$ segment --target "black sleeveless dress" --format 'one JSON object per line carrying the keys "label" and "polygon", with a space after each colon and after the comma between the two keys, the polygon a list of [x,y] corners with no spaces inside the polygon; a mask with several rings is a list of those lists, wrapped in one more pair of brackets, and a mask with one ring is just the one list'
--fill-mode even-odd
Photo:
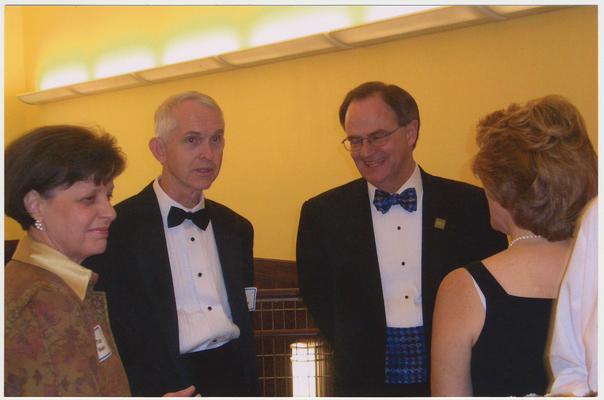
{"label": "black sleeveless dress", "polygon": [[486,301],[486,314],[484,326],[478,339],[472,350],[471,369],[473,396],[524,396],[530,394],[544,395],[546,391],[548,383],[545,350],[553,301],[552,299],[518,297],[507,294],[503,288],[481,262],[475,262],[466,267],[484,294]]}

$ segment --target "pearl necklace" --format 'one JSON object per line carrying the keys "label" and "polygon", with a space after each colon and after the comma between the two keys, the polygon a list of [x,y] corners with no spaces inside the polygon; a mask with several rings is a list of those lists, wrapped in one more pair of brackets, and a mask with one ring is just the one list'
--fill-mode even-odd
{"label": "pearl necklace", "polygon": [[527,235],[523,236],[520,236],[516,238],[511,241],[508,248],[510,248],[517,242],[521,240],[524,240],[537,238],[541,238],[541,235]]}

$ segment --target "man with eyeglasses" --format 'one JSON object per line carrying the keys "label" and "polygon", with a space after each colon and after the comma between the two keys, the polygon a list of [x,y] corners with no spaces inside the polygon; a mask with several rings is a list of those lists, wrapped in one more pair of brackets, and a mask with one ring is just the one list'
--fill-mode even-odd
{"label": "man with eyeglasses", "polygon": [[435,296],[441,280],[452,269],[495,253],[508,246],[506,237],[490,228],[488,204],[483,190],[475,186],[430,175],[421,169],[414,160],[413,153],[418,137],[420,122],[418,107],[412,96],[400,87],[379,82],[367,82],[350,91],[344,99],[339,111],[340,122],[348,136],[341,142],[349,152],[362,178],[325,192],[305,202],[302,208],[297,240],[297,261],[301,293],[321,332],[334,350],[334,395],[339,396],[428,396],[431,324]]}

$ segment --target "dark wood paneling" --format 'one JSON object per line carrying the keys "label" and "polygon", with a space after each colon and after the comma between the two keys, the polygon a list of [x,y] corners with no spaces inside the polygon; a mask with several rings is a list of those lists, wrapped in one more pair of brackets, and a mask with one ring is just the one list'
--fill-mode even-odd
{"label": "dark wood paneling", "polygon": [[261,289],[290,288],[298,288],[298,283],[297,270],[295,261],[260,258],[254,258],[254,280],[255,286]]}
{"label": "dark wood paneling", "polygon": [[11,258],[15,250],[18,243],[18,240],[5,240],[4,247],[4,254],[5,266]]}
{"label": "dark wood paneling", "polygon": [[258,299],[272,299],[279,298],[277,299],[294,298],[299,298],[299,288],[275,288],[273,289],[262,289],[258,291],[257,296]]}
{"label": "dark wood paneling", "polygon": [[[254,258],[254,284],[259,289],[271,289],[294,288],[298,288],[298,282],[296,265],[295,261],[261,258]],[[4,240],[4,255],[5,265],[10,260],[18,244],[18,240]],[[294,296],[298,296],[297,292]]]}

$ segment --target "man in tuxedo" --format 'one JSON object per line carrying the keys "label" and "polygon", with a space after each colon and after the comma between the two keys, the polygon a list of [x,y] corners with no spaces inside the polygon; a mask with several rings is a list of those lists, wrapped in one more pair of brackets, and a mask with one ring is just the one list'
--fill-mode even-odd
{"label": "man in tuxedo", "polygon": [[302,208],[297,239],[297,261],[301,294],[321,331],[334,351],[335,396],[429,396],[429,372],[431,324],[435,296],[442,278],[452,269],[500,251],[507,245],[506,238],[490,228],[488,205],[483,190],[475,186],[430,175],[417,166],[413,156],[420,125],[418,107],[412,96],[400,87],[379,82],[367,82],[348,92],[340,108],[340,122],[347,135],[343,141],[362,177],[321,194],[305,202]]}
{"label": "man in tuxedo", "polygon": [[112,329],[128,376],[133,396],[158,396],[194,385],[198,393],[204,396],[252,396],[258,394],[254,342],[246,291],[253,291],[253,228],[249,221],[222,205],[206,198],[203,191],[209,188],[219,174],[225,140],[225,126],[221,109],[211,97],[197,92],[186,92],[169,97],[157,110],[155,116],[155,136],[149,141],[149,148],[162,167],[161,176],[152,182],[139,193],[116,206],[117,218],[111,226],[106,253],[87,262],[100,274],[98,287],[106,292]]}

